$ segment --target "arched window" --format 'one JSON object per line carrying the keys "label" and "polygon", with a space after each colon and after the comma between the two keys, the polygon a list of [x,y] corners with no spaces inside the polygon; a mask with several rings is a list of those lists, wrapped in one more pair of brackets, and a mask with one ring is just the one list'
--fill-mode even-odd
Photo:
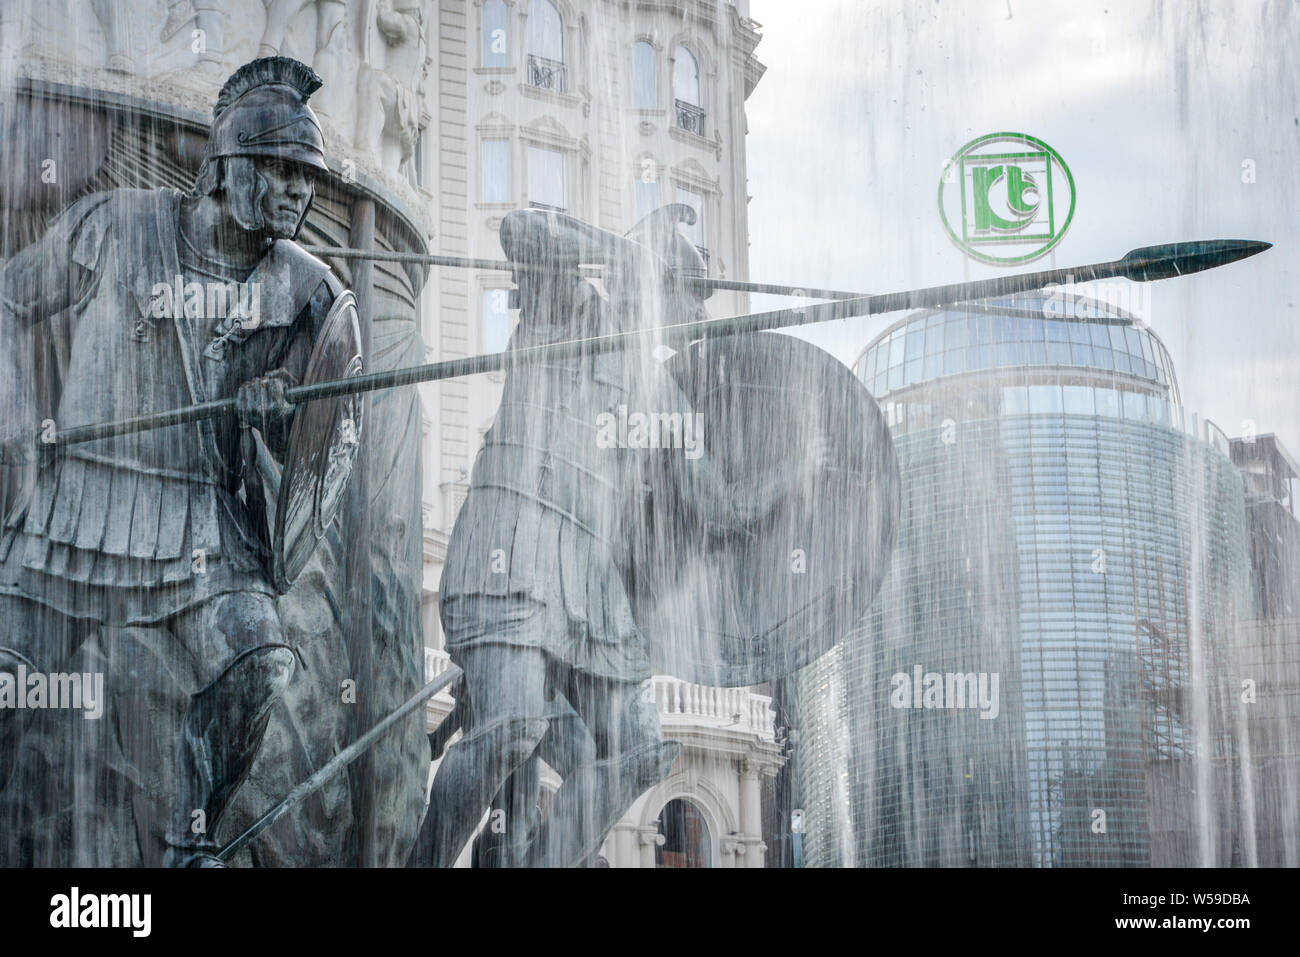
{"label": "arched window", "polygon": [[664,806],[658,821],[659,834],[665,838],[663,845],[655,845],[656,867],[669,868],[707,868],[712,866],[710,848],[711,844],[708,826],[702,813],[696,805],[684,799],[674,799]]}
{"label": "arched window", "polygon": [[702,104],[698,60],[685,46],[678,46],[674,52],[673,86],[675,102],[676,124],[679,128],[703,136],[705,115]]}
{"label": "arched window", "polygon": [[530,85],[563,93],[566,86],[564,58],[564,29],[562,17],[551,0],[534,0],[529,8],[527,34],[528,40],[528,73]]}
{"label": "arched window", "polygon": [[482,9],[482,66],[496,68],[509,66],[508,33],[508,9],[505,0],[485,0]]}
{"label": "arched window", "polygon": [[634,104],[637,109],[653,109],[657,108],[656,71],[656,58],[654,45],[646,41],[638,41],[634,47]]}

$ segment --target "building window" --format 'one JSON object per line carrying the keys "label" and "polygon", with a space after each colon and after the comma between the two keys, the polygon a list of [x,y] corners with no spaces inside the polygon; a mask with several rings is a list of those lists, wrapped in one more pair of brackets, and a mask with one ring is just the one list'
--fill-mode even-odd
{"label": "building window", "polygon": [[656,73],[656,61],[654,45],[646,41],[638,41],[634,48],[634,101],[636,108],[649,110],[657,108]]}
{"label": "building window", "polygon": [[639,178],[635,183],[635,194],[636,220],[640,220],[659,207],[660,203],[659,196],[659,185],[655,180],[648,181]]}
{"label": "building window", "polygon": [[698,62],[692,53],[684,47],[678,46],[674,53],[673,83],[675,102],[676,123],[677,127],[700,136],[705,135],[705,113],[702,106]]}
{"label": "building window", "polygon": [[508,37],[508,9],[505,0],[485,0],[482,10],[482,66],[490,68],[503,68],[509,66]]}
{"label": "building window", "polygon": [[567,211],[565,164],[565,154],[561,150],[529,145],[527,152],[528,170],[528,200],[530,206],[561,211]]}
{"label": "building window", "polygon": [[502,139],[489,139],[482,142],[481,174],[482,178],[482,203],[506,204],[510,202],[509,171],[509,141]]}
{"label": "building window", "polygon": [[692,802],[676,798],[665,805],[658,820],[659,832],[665,839],[662,845],[657,845],[655,850],[656,868],[711,868],[710,851],[710,837],[707,824],[702,813]]}
{"label": "building window", "polygon": [[506,289],[486,289],[482,295],[482,348],[485,353],[503,352],[508,346],[510,334],[509,293]]}
{"label": "building window", "polygon": [[698,248],[707,265],[709,257],[705,216],[705,207],[704,196],[700,193],[684,188],[677,188],[677,202],[690,206],[695,212],[697,221],[692,225],[682,224],[681,229],[684,234]]}
{"label": "building window", "polygon": [[533,0],[528,17],[528,83],[533,86],[564,93],[566,87],[564,55],[563,21],[558,11],[550,0]]}

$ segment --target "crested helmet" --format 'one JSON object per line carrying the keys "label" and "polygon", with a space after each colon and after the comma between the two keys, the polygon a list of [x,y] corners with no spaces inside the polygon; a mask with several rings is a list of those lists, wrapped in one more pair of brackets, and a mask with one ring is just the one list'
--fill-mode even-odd
{"label": "crested helmet", "polygon": [[213,110],[214,118],[205,153],[205,159],[241,156],[285,159],[326,172],[322,129],[307,100],[324,82],[307,65],[288,57],[276,56],[253,60],[236,70],[222,87]]}

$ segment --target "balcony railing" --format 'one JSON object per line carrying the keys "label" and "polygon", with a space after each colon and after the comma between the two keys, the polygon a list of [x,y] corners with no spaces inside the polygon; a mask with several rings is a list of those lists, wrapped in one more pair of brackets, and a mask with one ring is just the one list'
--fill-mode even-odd
{"label": "balcony railing", "polygon": [[705,112],[702,107],[677,99],[675,103],[676,123],[677,127],[685,131],[701,136],[705,136]]}
{"label": "balcony railing", "polygon": [[767,741],[775,740],[774,715],[770,697],[756,694],[744,688],[724,688],[701,685],[664,675],[655,675],[653,681],[658,710],[666,724],[692,723],[711,727],[752,733]]}
{"label": "balcony railing", "polygon": [[528,59],[528,83],[532,86],[556,92],[564,92],[566,88],[566,68],[564,63],[543,57],[529,54]]}

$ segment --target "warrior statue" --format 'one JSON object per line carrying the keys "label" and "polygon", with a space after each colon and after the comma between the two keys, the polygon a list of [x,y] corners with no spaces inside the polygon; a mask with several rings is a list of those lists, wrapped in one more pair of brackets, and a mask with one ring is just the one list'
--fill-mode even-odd
{"label": "warrior statue", "polygon": [[[638,487],[638,450],[612,447],[598,435],[601,418],[625,409],[688,414],[691,406],[646,347],[560,360],[531,360],[523,349],[701,317],[704,294],[691,279],[703,273],[703,260],[675,226],[693,215],[687,206],[660,209],[624,238],[554,212],[523,210],[506,215],[500,230],[503,247],[515,267],[521,310],[500,408],[475,463],[468,495],[453,531],[441,585],[440,609],[449,655],[464,671],[470,711],[463,738],[448,749],[434,781],[423,841],[433,866],[452,866],[491,801],[523,809],[507,858],[531,866],[574,866],[593,856],[607,833],[639,795],[666,777],[680,747],[663,741],[653,694],[647,692],[652,665],[625,586],[627,522]],[[687,457],[668,453],[678,487],[713,530],[739,533],[774,502],[774,493],[732,487],[704,455]],[[536,826],[537,757],[552,763],[564,778],[546,823]],[[580,263],[604,263],[606,297],[579,273]]]}
{"label": "warrior statue", "polygon": [[[352,300],[326,266],[293,243],[314,198],[313,175],[326,170],[321,129],[306,100],[322,83],[310,68],[289,58],[253,60],[232,74],[219,93],[203,162],[192,191],[122,189],[85,196],[59,215],[41,239],[4,264],[0,321],[4,430],[0,443],[8,478],[26,476],[21,495],[10,495],[0,545],[0,672],[61,670],[90,636],[156,630],[188,657],[197,677],[176,747],[176,787],[163,860],[174,866],[220,865],[212,834],[258,752],[270,713],[296,666],[277,612],[265,497],[256,463],[260,448],[282,456],[294,413],[284,391],[301,380],[336,299]],[[38,430],[120,419],[234,396],[238,417],[211,419],[80,444],[34,459]],[[0,712],[0,787],[37,788],[16,767],[22,712]],[[44,324],[35,363],[22,347],[35,324]]]}

